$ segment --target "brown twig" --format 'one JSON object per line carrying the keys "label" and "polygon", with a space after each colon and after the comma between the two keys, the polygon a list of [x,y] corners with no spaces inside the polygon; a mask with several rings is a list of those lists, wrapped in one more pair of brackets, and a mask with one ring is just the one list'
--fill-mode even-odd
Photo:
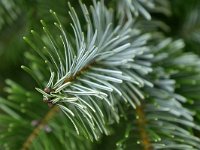
{"label": "brown twig", "polygon": [[146,125],[146,122],[145,115],[143,111],[142,106],[139,106],[136,108],[137,122],[139,129],[141,141],[142,147],[143,145],[144,150],[151,150],[153,149],[149,139],[148,134],[145,129]]}
{"label": "brown twig", "polygon": [[94,63],[95,65],[95,62],[93,62],[84,67],[79,71],[74,75],[76,76],[72,76],[70,77],[65,79],[64,83],[70,82],[76,79],[77,77],[78,76],[79,76],[84,72],[90,68]]}
{"label": "brown twig", "polygon": [[29,150],[31,145],[31,144],[35,138],[39,135],[39,133],[43,128],[44,130],[44,128],[49,121],[49,120],[56,114],[54,113],[58,111],[58,107],[57,106],[53,106],[47,113],[37,126],[28,137],[25,141],[22,147],[22,150]]}

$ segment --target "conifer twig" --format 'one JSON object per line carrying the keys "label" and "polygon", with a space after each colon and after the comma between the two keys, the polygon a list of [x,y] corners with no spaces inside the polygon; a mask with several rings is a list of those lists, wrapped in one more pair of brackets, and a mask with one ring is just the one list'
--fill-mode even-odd
{"label": "conifer twig", "polygon": [[22,150],[29,150],[31,145],[31,144],[36,137],[37,137],[39,133],[52,118],[52,117],[56,114],[54,113],[58,111],[58,107],[57,106],[53,106],[46,114],[39,124],[37,126],[28,137],[25,141],[22,147]]}
{"label": "conifer twig", "polygon": [[148,135],[145,129],[146,125],[146,121],[144,112],[143,111],[142,106],[139,106],[136,108],[137,122],[140,134],[141,142],[141,143],[143,146],[144,150],[152,150],[152,147],[150,142],[149,139]]}

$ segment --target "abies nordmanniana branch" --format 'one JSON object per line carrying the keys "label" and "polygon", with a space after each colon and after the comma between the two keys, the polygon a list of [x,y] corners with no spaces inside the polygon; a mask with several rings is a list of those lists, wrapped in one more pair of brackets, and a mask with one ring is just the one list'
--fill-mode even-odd
{"label": "abies nordmanniana branch", "polygon": [[[113,126],[116,123],[123,126],[121,132],[125,132],[125,137],[121,136],[116,145],[115,149],[141,149],[148,150],[159,149],[198,150],[200,147],[200,138],[194,133],[199,132],[200,128],[196,122],[199,113],[198,106],[199,102],[198,99],[199,95],[197,90],[199,87],[200,59],[196,54],[184,52],[184,41],[167,38],[158,30],[159,25],[152,21],[151,12],[161,13],[165,15],[171,14],[167,1],[163,2],[156,0],[152,0],[147,2],[142,0],[126,0],[122,1],[112,1],[116,5],[112,5],[114,9],[107,8],[103,1],[93,1],[91,8],[80,2],[81,11],[76,12],[74,8],[69,4],[69,15],[71,19],[71,28],[63,26],[58,16],[54,11],[50,10],[50,15],[56,22],[52,25],[42,20],[41,21],[44,33],[38,33],[31,29],[31,35],[27,35],[24,39],[33,49],[34,53],[26,52],[25,56],[29,61],[29,67],[21,66],[26,71],[35,79],[38,84],[37,92],[27,90],[21,86],[9,80],[6,81],[7,85],[8,100],[0,98],[0,109],[6,114],[0,114],[0,135],[0,149],[46,149],[50,150],[59,149],[71,149],[84,150],[95,149],[93,142],[101,140],[103,134],[110,135],[118,133]],[[48,104],[49,108],[42,102],[41,94],[43,97],[43,101]],[[143,28],[149,25],[148,29]]]}
{"label": "abies nordmanniana branch", "polygon": [[[130,116],[130,121],[127,126],[126,137],[128,137],[127,140],[119,141],[118,146],[123,149],[124,147],[129,148],[138,147],[138,144],[141,144],[145,150],[154,149],[198,149],[200,145],[199,144],[199,138],[191,134],[190,131],[187,131],[187,127],[192,128],[196,131],[200,129],[198,125],[193,122],[194,120],[193,116],[194,112],[182,106],[187,102],[187,98],[192,97],[187,93],[182,93],[178,90],[176,91],[176,79],[179,85],[178,89],[179,89],[184,88],[180,85],[185,84],[193,84],[194,88],[200,84],[195,84],[191,83],[194,82],[193,77],[199,74],[199,67],[200,63],[199,59],[196,54],[188,53],[183,54],[182,49],[184,45],[183,41],[179,40],[172,42],[172,39],[163,39],[160,43],[152,48],[152,52],[154,53],[154,57],[152,60],[154,71],[150,74],[152,83],[154,83],[154,88],[145,87],[143,90],[150,95],[147,97],[148,101],[146,101],[134,111],[132,113]],[[184,62],[187,55],[188,61]],[[135,119],[131,118],[135,115]],[[134,143],[130,141],[138,141]],[[195,91],[193,96],[196,96]],[[180,93],[184,95],[183,97]]]}
{"label": "abies nordmanniana branch", "polygon": [[[79,128],[83,129],[87,137],[93,140],[93,136],[97,140],[99,137],[98,132],[109,134],[105,127],[105,123],[108,124],[114,121],[118,122],[122,102],[129,102],[133,108],[140,104],[140,99],[144,98],[138,88],[147,85],[152,86],[152,84],[146,80],[144,80],[140,74],[144,75],[151,71],[150,63],[147,59],[153,58],[152,54],[148,54],[149,48],[144,45],[150,37],[148,34],[140,34],[139,30],[130,28],[133,26],[133,20],[124,23],[120,23],[115,27],[113,20],[113,13],[106,8],[102,2],[94,3],[94,5],[91,9],[91,15],[84,4],[80,4],[87,24],[87,31],[83,31],[82,27],[74,8],[69,5],[70,11],[69,13],[73,22],[72,27],[75,38],[68,38],[55,12],[50,11],[57,21],[55,25],[60,31],[60,35],[53,36],[50,32],[44,21],[41,21],[49,43],[42,43],[41,38],[39,41],[35,41],[24,38],[44,60],[48,65],[51,76],[46,86],[44,91],[41,89],[36,89],[44,95],[44,100],[50,103],[57,105],[66,115],[71,121],[79,135],[80,130]],[[38,40],[36,31],[32,31],[33,39]],[[128,84],[120,85],[123,83],[127,83]],[[55,39],[59,37],[59,41]],[[41,45],[44,47],[39,47]]]}

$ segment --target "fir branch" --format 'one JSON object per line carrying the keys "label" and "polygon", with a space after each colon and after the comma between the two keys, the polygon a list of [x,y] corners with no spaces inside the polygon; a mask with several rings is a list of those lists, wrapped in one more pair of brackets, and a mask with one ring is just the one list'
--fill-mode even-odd
{"label": "fir branch", "polygon": [[[151,78],[149,79],[154,85],[154,87],[145,87],[143,91],[148,94],[148,101],[145,101],[145,105],[139,106],[144,108],[136,109],[135,113],[137,120],[131,122],[132,129],[127,131],[132,133],[139,132],[140,134],[140,138],[136,135],[127,136],[126,140],[122,140],[122,143],[126,143],[127,147],[131,144],[132,138],[139,139],[142,137],[145,143],[145,144],[150,143],[153,149],[164,149],[168,148],[173,149],[188,149],[195,150],[199,148],[199,143],[200,139],[191,133],[187,130],[188,128],[200,131],[200,127],[196,124],[192,110],[188,109],[183,106],[183,103],[187,102],[187,98],[182,96],[186,93],[176,93],[175,88],[176,82],[172,78],[176,77],[179,78],[179,73],[181,79],[182,70],[185,70],[187,72],[192,70],[194,72],[198,70],[199,62],[196,56],[192,54],[187,55],[187,62],[185,59],[186,55],[180,52],[185,44],[180,40],[175,41],[173,42],[169,39],[165,39],[160,43],[153,48],[153,52],[155,57],[152,60],[154,68],[152,73],[150,74]],[[144,145],[143,141],[136,144],[142,144],[144,148],[149,148]],[[133,126],[138,124],[142,127],[137,128]],[[187,69],[183,68],[183,66],[187,68],[193,68],[191,69]],[[132,147],[138,147],[137,145],[133,145]],[[190,82],[190,77],[189,79],[185,78]],[[140,115],[141,120],[138,120]],[[146,111],[141,111],[141,109]],[[146,139],[148,136],[148,140]]]}
{"label": "fir branch", "polygon": [[[123,100],[130,103],[135,109],[135,105],[139,104],[139,98],[134,103],[129,96],[124,93],[126,89],[118,85],[124,82],[129,82],[129,86],[134,89],[135,93],[142,97],[142,93],[137,88],[146,85],[146,84],[152,86],[148,81],[143,81],[143,75],[145,75],[152,71],[151,66],[148,60],[153,57],[149,52],[149,48],[145,46],[146,42],[150,37],[148,34],[140,35],[140,32],[136,29],[132,29],[133,21],[132,19],[125,23],[121,23],[116,27],[114,27],[113,19],[113,12],[106,8],[103,2],[94,2],[90,12],[84,4],[80,3],[87,25],[87,29],[86,31],[82,29],[80,21],[73,7],[69,4],[70,11],[69,13],[73,22],[72,27],[74,33],[74,37],[67,37],[66,33],[56,13],[50,10],[50,12],[56,20],[54,24],[59,30],[58,35],[61,34],[58,38],[52,35],[44,21],[41,21],[48,41],[41,40],[35,31],[31,31],[34,40],[32,41],[25,37],[24,38],[29,44],[41,57],[47,63],[51,75],[47,84],[45,90],[37,89],[43,96],[46,101],[53,104],[58,105],[72,123],[78,134],[80,133],[80,130],[84,130],[86,137],[93,140],[93,135],[96,140],[99,138],[99,133],[104,133],[109,134],[105,123],[107,119],[110,122],[119,122],[120,115],[118,110],[121,106],[120,101]],[[41,49],[40,45],[46,45]]]}
{"label": "fir branch", "polygon": [[24,143],[22,147],[22,150],[29,150],[32,144],[33,140],[35,140],[36,139],[40,132],[40,130],[41,130],[48,124],[49,120],[53,119],[51,118],[54,117],[55,113],[59,110],[57,106],[55,106],[51,108],[43,118],[40,122],[35,128],[32,132],[27,138]]}

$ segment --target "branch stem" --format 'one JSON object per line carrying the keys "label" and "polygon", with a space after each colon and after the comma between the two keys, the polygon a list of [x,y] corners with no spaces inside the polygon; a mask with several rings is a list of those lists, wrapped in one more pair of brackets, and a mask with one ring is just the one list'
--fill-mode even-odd
{"label": "branch stem", "polygon": [[139,106],[136,108],[137,122],[139,129],[141,141],[142,147],[143,145],[144,150],[151,150],[153,149],[150,142],[148,135],[148,132],[147,134],[145,127],[146,129],[146,121],[144,112],[142,106]]}
{"label": "branch stem", "polygon": [[58,110],[58,107],[57,106],[53,106],[46,114],[39,124],[37,126],[28,137],[25,141],[22,147],[22,150],[29,150],[32,142],[33,142],[33,141],[39,134],[42,129],[44,129],[44,128],[47,124],[53,117]]}

